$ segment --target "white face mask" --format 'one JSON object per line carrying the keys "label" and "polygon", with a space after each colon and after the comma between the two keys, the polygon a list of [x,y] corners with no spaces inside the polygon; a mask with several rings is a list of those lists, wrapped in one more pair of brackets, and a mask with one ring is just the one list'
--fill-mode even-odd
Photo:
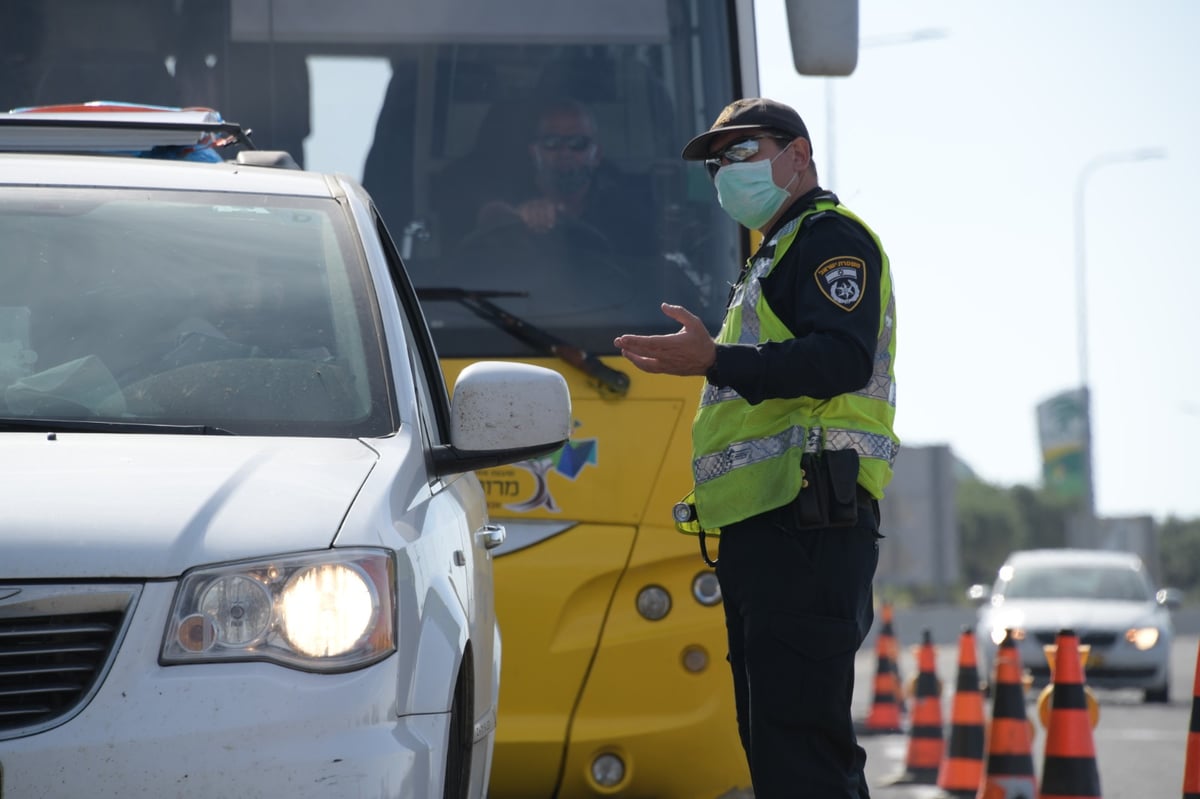
{"label": "white face mask", "polygon": [[759,229],[775,215],[789,195],[787,189],[778,187],[773,180],[773,163],[788,147],[784,148],[771,160],[734,163],[723,166],[716,173],[715,182],[719,203],[729,216],[742,225],[750,229]]}

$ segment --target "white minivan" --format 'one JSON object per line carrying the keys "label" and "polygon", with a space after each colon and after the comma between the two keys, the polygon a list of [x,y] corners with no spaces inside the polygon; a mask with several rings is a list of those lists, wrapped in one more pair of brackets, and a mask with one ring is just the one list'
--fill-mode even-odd
{"label": "white minivan", "polygon": [[247,152],[237,162],[203,163],[131,157],[161,136],[176,145],[236,136],[213,115],[119,113],[61,125],[50,115],[0,115],[0,795],[5,799],[61,797],[482,797],[486,792],[496,717],[500,646],[493,608],[492,553],[506,533],[488,520],[484,493],[472,470],[553,452],[569,437],[570,409],[565,381],[552,371],[521,364],[478,364],[462,372],[450,400],[416,295],[368,195],[347,177],[252,165],[285,158]]}

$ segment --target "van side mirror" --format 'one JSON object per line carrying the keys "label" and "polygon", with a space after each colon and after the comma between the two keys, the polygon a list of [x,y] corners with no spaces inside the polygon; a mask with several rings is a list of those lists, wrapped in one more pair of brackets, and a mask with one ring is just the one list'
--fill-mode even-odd
{"label": "van side mirror", "polygon": [[496,361],[478,361],[465,368],[456,379],[450,407],[449,444],[436,445],[432,451],[435,473],[442,477],[540,457],[557,451],[569,439],[571,427],[571,400],[565,379],[555,370],[523,363]]}

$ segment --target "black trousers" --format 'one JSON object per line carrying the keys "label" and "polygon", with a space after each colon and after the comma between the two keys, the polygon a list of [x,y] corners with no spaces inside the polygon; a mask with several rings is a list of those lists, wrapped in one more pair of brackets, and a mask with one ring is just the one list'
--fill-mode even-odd
{"label": "black trousers", "polygon": [[863,772],[866,756],[855,735],[851,713],[856,653],[871,627],[874,617],[872,582],[878,562],[878,506],[870,501],[860,503],[856,527],[804,530],[789,529],[780,512],[767,513],[722,528],[717,573],[723,592],[739,732],[749,763],[756,799],[808,798],[867,799],[869,793]]}

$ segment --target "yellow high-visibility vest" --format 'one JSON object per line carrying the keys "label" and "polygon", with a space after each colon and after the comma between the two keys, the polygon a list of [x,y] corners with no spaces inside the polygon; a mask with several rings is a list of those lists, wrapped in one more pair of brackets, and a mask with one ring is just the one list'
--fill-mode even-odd
{"label": "yellow high-visibility vest", "polygon": [[790,503],[799,493],[803,479],[801,456],[807,451],[855,449],[860,461],[858,481],[874,498],[881,498],[891,476],[899,441],[893,430],[895,407],[895,306],[888,258],[877,236],[859,218],[830,199],[823,199],[786,225],[764,246],[769,254],[750,259],[746,274],[736,287],[716,342],[750,344],[792,339],[794,335],[771,308],[762,293],[760,281],[772,272],[812,214],[833,211],[860,223],[875,242],[881,254],[880,309],[873,373],[867,384],[858,391],[823,400],[807,397],[768,399],[752,406],[732,389],[705,384],[692,428],[694,489],[697,523],[708,531]]}

